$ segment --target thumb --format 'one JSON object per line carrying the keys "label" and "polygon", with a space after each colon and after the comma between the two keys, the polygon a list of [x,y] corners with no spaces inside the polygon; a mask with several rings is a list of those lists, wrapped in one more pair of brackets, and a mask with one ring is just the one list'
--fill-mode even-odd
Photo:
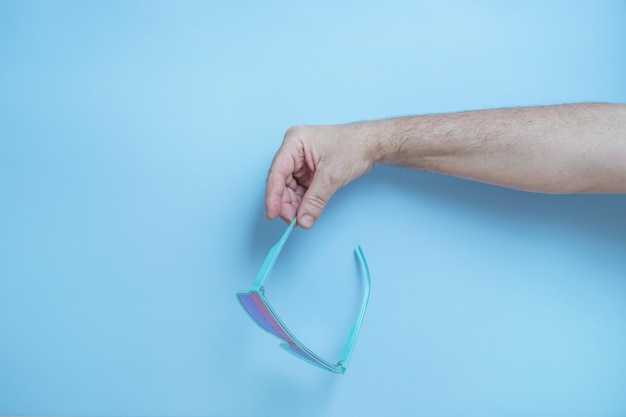
{"label": "thumb", "polygon": [[331,178],[326,177],[323,173],[318,171],[314,177],[311,183],[303,197],[299,207],[297,215],[298,219],[298,224],[305,229],[312,227],[322,213],[326,205],[329,200],[339,187],[335,185]]}

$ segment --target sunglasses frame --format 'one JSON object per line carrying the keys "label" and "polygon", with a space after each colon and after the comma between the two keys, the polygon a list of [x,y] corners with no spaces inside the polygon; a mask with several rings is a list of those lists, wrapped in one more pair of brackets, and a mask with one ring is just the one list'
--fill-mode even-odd
{"label": "sunglasses frame", "polygon": [[[365,284],[363,299],[359,315],[348,333],[337,362],[332,363],[318,356],[297,339],[285,325],[273,308],[265,296],[265,290],[263,284],[274,265],[287,239],[297,223],[298,219],[294,218],[280,239],[270,250],[264,261],[250,290],[246,291],[241,291],[236,294],[239,302],[248,315],[260,328],[282,340],[281,347],[298,358],[320,368],[339,374],[344,374],[346,370],[354,348],[365,314],[369,298],[371,283],[369,268],[361,247],[357,246],[355,250],[355,255],[360,265]],[[274,330],[271,330],[257,320],[249,308],[255,309],[263,315],[263,320]]]}

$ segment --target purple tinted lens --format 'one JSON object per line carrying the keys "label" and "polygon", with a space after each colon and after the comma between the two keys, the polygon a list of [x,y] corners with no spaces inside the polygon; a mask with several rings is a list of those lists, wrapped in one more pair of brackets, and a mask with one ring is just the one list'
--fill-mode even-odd
{"label": "purple tinted lens", "polygon": [[[242,305],[246,310],[252,319],[264,329],[282,339],[287,340],[284,336],[284,331],[279,327],[274,327],[278,324],[273,319],[274,325],[266,318],[266,316],[271,317],[271,313],[267,309],[260,299],[257,294],[251,293],[238,293],[238,297]],[[255,302],[255,298],[257,298],[257,302]]]}
{"label": "purple tinted lens", "polygon": [[254,291],[249,293],[238,293],[237,295],[242,305],[248,313],[251,318],[261,327],[267,331],[284,340],[283,347],[288,351],[298,357],[306,361],[317,365],[322,366],[318,360],[310,355],[300,347],[298,342],[288,335],[288,330],[281,325],[279,319],[273,314],[259,294]]}
{"label": "purple tinted lens", "polygon": [[296,345],[290,345],[284,342],[281,346],[287,351],[297,357],[311,364],[319,367],[323,369],[329,370],[334,372],[341,373],[341,368],[329,364],[322,360],[312,356],[306,352]]}

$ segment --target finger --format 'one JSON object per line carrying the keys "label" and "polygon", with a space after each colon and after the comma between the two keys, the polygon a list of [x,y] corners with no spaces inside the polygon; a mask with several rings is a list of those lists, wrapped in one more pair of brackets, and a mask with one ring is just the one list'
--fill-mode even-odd
{"label": "finger", "polygon": [[279,214],[278,215],[289,224],[294,217],[295,217],[306,188],[298,185],[295,179],[291,178],[289,183],[287,183],[282,198],[282,202]]}
{"label": "finger", "polygon": [[267,176],[266,183],[265,205],[266,207],[266,217],[271,220],[275,219],[281,212],[281,207],[284,202],[287,192],[288,181],[293,178],[293,173],[295,168],[294,163],[294,158],[286,151],[284,147],[281,147],[275,156]]}
{"label": "finger", "polygon": [[312,227],[322,213],[333,194],[337,191],[338,187],[335,181],[322,170],[318,169],[308,189],[304,195],[297,213],[299,225],[306,229]]}
{"label": "finger", "polygon": [[284,178],[277,173],[270,171],[267,178],[266,185],[266,194],[265,199],[266,213],[266,217],[271,220],[275,219],[280,213],[284,195],[286,191],[286,186]]}

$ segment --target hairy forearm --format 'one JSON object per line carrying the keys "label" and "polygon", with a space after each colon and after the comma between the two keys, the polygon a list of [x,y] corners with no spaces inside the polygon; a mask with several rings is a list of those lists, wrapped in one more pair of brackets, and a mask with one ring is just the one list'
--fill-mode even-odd
{"label": "hairy forearm", "polygon": [[451,175],[523,190],[551,193],[626,193],[626,105],[590,103],[540,107],[531,107],[489,110],[398,118],[345,125],[346,129],[354,129],[368,145],[374,163],[395,165]]}

